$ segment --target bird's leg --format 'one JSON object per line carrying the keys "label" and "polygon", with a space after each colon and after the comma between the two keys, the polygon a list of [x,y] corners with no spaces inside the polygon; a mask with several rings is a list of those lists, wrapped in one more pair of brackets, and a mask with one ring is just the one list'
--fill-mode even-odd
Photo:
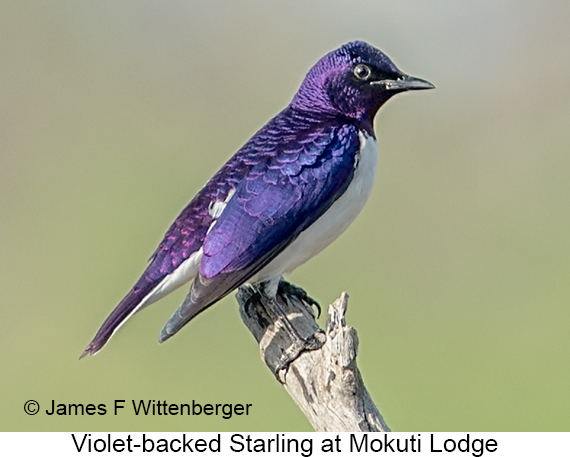
{"label": "bird's leg", "polygon": [[[295,360],[302,352],[307,351],[315,350],[321,347],[323,343],[322,338],[319,338],[314,334],[307,338],[302,337],[292,324],[284,310],[277,299],[277,295],[282,295],[278,298],[285,301],[287,294],[282,292],[275,294],[267,293],[266,288],[271,287],[271,283],[259,283],[254,287],[269,317],[275,326],[281,327],[290,337],[292,341],[290,346],[284,351],[279,362],[275,368],[274,374],[277,376],[280,371],[288,368],[289,364]],[[307,296],[305,292],[301,289],[286,283],[302,292]]]}
{"label": "bird's leg", "polygon": [[[248,298],[244,305],[244,309],[246,314],[249,315],[251,314],[251,306],[256,302],[260,302],[263,300],[263,296],[259,290],[259,289],[255,287],[251,287],[251,294]],[[260,317],[262,316],[258,316],[258,318]]]}
{"label": "bird's leg", "polygon": [[319,303],[309,295],[305,290],[300,287],[293,284],[281,278],[278,287],[278,295],[293,296],[297,298],[302,302],[314,307],[318,310],[317,318],[319,318],[321,314],[321,307]]}

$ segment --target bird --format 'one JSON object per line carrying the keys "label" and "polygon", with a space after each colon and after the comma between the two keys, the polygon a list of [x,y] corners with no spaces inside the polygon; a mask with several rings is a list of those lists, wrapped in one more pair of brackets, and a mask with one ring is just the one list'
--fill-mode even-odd
{"label": "bird", "polygon": [[80,357],[97,354],[119,328],[133,315],[186,283],[191,283],[189,291],[182,303],[166,323],[159,335],[159,342],[165,342],[200,313],[246,283],[256,286],[270,301],[275,300],[282,277],[320,252],[343,233],[361,211],[371,192],[378,161],[377,143],[373,123],[379,108],[395,95],[406,91],[431,89],[436,86],[426,80],[408,75],[399,70],[387,55],[364,41],[352,41],[326,54],[309,70],[289,104],[251,137],[200,190],[171,225],[140,278],[107,318]]}

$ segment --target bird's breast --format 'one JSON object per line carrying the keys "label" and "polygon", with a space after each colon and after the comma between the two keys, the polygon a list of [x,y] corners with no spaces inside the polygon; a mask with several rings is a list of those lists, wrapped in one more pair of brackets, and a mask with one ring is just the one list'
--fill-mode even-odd
{"label": "bird's breast", "polygon": [[250,281],[255,282],[273,279],[293,270],[321,251],[337,238],[340,234],[344,232],[362,210],[372,190],[376,172],[378,157],[376,140],[365,131],[359,132],[360,148],[355,165],[355,170],[352,180],[345,191],[318,220],[306,229],[286,248],[254,277]]}

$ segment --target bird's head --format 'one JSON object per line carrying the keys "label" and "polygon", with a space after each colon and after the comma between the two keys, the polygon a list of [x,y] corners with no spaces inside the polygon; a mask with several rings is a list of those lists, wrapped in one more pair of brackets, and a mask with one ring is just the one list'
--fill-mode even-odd
{"label": "bird's head", "polygon": [[377,111],[389,98],[398,93],[410,90],[430,89],[435,87],[427,81],[407,75],[399,70],[391,60],[379,50],[362,41],[355,41],[344,45],[324,56],[311,68],[291,103],[293,108],[305,111],[346,116],[371,125]]}

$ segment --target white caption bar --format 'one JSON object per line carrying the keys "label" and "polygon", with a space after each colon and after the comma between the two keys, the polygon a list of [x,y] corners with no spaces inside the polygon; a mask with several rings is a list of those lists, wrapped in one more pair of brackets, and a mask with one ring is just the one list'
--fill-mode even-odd
{"label": "white caption bar", "polygon": [[185,454],[208,456],[215,455],[289,455],[307,457],[340,454],[415,455],[481,457],[527,456],[570,457],[570,433],[451,433],[437,432],[405,433],[401,432],[381,433],[203,433],[186,432],[166,433],[115,433],[63,432],[51,433],[29,432],[11,433],[0,433],[0,455],[13,456],[46,455],[70,456],[93,455],[131,455],[135,456]]}

